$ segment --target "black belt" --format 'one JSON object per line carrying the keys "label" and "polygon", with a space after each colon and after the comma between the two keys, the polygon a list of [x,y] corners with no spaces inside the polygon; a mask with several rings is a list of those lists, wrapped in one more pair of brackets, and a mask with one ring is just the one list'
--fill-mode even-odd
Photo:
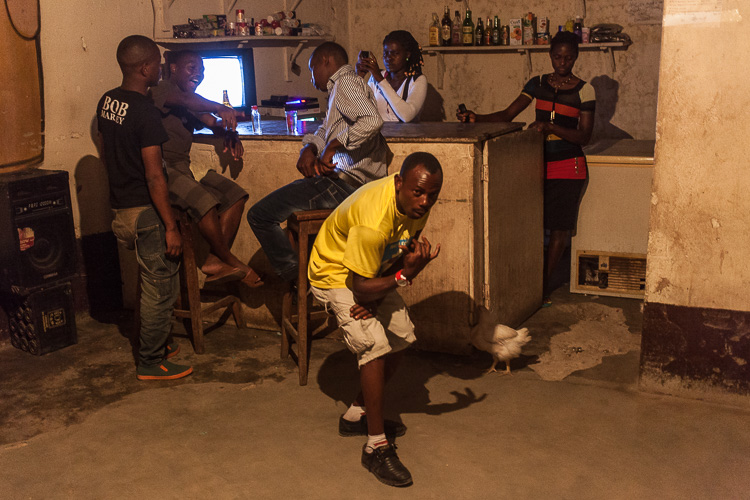
{"label": "black belt", "polygon": [[356,189],[362,186],[362,183],[357,180],[351,176],[342,171],[337,171],[336,176],[341,180],[345,182]]}

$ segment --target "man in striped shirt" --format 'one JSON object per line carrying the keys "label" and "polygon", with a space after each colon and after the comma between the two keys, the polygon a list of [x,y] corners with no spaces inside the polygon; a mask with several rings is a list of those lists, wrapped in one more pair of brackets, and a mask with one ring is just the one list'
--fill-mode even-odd
{"label": "man in striped shirt", "polygon": [[363,79],[357,76],[343,47],[333,42],[325,42],[314,50],[309,61],[313,85],[319,90],[329,93],[327,114],[323,123],[314,134],[305,135],[296,168],[304,177],[271,193],[254,205],[246,214],[249,224],[278,275],[286,281],[294,282],[298,275],[298,263],[296,255],[280,224],[296,211],[335,208],[356,189],[369,181],[386,177],[388,147],[380,131],[383,121],[379,114],[372,91]]}

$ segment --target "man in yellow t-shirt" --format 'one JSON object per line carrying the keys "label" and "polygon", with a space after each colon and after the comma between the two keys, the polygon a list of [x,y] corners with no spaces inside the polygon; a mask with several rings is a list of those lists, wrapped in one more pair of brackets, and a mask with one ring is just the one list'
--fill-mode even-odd
{"label": "man in yellow t-shirt", "polygon": [[367,184],[350,195],[325,221],[313,246],[308,273],[313,295],[334,311],[348,348],[357,356],[362,390],[346,413],[339,419],[339,433],[344,436],[367,435],[368,440],[363,449],[362,464],[382,482],[394,486],[407,486],[412,484],[411,474],[400,461],[389,438],[403,435],[406,429],[401,423],[383,419],[384,386],[402,357],[403,350],[416,340],[407,309],[396,289],[411,284],[425,266],[439,254],[439,243],[432,252],[431,243],[424,237],[418,239],[442,187],[443,176],[440,164],[432,154],[418,151],[406,158],[399,173]]}

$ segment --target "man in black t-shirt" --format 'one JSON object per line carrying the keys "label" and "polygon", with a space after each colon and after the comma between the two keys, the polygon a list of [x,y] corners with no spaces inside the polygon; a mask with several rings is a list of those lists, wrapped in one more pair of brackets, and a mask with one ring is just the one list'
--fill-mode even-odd
{"label": "man in black t-shirt", "polygon": [[159,81],[161,56],[155,42],[143,36],[133,35],[122,40],[117,49],[117,60],[123,74],[122,85],[105,93],[97,105],[97,117],[101,155],[108,172],[111,204],[114,213],[113,232],[128,248],[135,248],[140,268],[141,282],[140,318],[141,322],[137,375],[138,380],[159,380],[180,378],[192,373],[192,367],[175,364],[165,359],[178,353],[179,345],[169,342],[172,314],[179,287],[178,272],[182,243],[169,201],[167,184],[163,168],[161,144],[168,139],[158,111],[147,96],[148,88]]}
{"label": "man in black t-shirt", "polygon": [[232,253],[230,247],[237,233],[248,195],[246,191],[229,178],[213,170],[209,170],[198,182],[190,168],[190,153],[194,131],[208,126],[218,135],[223,135],[225,142],[225,151],[230,151],[236,160],[242,158],[243,148],[236,132],[237,117],[245,116],[231,108],[204,98],[195,92],[204,77],[204,68],[201,56],[193,51],[181,51],[173,54],[169,64],[170,76],[151,89],[151,94],[161,114],[163,124],[170,138],[163,146],[163,152],[167,167],[167,176],[171,203],[186,211],[197,223],[199,230],[210,246],[210,252],[200,269],[209,276],[205,282],[218,282],[232,280],[241,280],[250,287],[262,286],[262,281],[256,272]]}

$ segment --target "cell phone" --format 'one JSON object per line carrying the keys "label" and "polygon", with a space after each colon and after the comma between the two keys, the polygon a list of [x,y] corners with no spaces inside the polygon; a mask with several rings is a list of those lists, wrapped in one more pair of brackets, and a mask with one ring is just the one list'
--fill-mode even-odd
{"label": "cell phone", "polygon": [[459,111],[462,113],[466,113],[467,111],[467,109],[464,103],[462,103],[458,105]]}
{"label": "cell phone", "polygon": [[367,59],[371,56],[370,55],[369,51],[364,50],[360,52],[361,58],[366,59]]}

